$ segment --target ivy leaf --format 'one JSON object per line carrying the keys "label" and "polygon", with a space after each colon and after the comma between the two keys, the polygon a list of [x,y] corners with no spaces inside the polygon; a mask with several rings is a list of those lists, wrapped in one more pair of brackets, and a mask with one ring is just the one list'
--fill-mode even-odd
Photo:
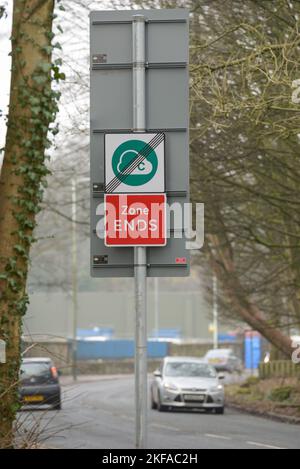
{"label": "ivy leaf", "polygon": [[14,250],[20,254],[26,254],[26,252],[23,246],[16,244],[18,245],[14,245]]}
{"label": "ivy leaf", "polygon": [[39,114],[40,110],[41,112],[41,107],[37,106],[32,106],[31,109],[32,113],[36,115]]}
{"label": "ivy leaf", "polygon": [[60,72],[60,70],[58,66],[53,66],[53,69],[52,67],[54,74],[54,79],[58,81],[61,80],[65,80],[66,78],[65,73]]}
{"label": "ivy leaf", "polygon": [[48,79],[48,77],[41,75],[37,75],[33,77],[33,80],[38,84],[44,84]]}
{"label": "ivy leaf", "polygon": [[39,65],[39,67],[42,71],[47,72],[51,69],[51,64],[47,62],[40,62]]}
{"label": "ivy leaf", "polygon": [[46,54],[50,55],[52,51],[53,47],[51,46],[45,46],[41,49],[46,52]]}
{"label": "ivy leaf", "polygon": [[62,50],[62,47],[60,43],[58,42],[57,42],[51,47],[56,48]]}

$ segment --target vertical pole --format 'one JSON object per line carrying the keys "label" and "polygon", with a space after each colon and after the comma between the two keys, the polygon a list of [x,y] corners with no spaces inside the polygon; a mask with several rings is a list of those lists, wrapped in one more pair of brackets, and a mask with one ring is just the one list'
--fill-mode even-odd
{"label": "vertical pole", "polygon": [[253,342],[253,330],[251,333],[251,376],[255,375],[254,374],[254,359]]}
{"label": "vertical pole", "polygon": [[[148,405],[147,398],[147,265],[146,267],[147,258],[146,247],[134,247],[135,278],[136,316],[135,345],[135,394],[136,416],[136,448],[142,449],[147,447],[147,409]],[[145,18],[141,15],[135,15],[133,18],[132,35],[133,39],[133,127],[135,132],[145,132],[145,122],[146,118],[145,107]]]}
{"label": "vertical pole", "polygon": [[158,338],[159,336],[159,286],[158,279],[156,276],[154,279],[154,315],[155,313],[154,321],[155,337]]}
{"label": "vertical pole", "polygon": [[73,177],[72,180],[72,305],[73,303],[72,312],[72,372],[73,380],[76,381],[77,379],[77,327],[78,305],[78,293],[77,264],[77,236],[76,232],[77,212],[77,190],[76,177]]}
{"label": "vertical pole", "polygon": [[218,349],[218,288],[217,279],[215,275],[213,275],[213,343],[214,349]]}

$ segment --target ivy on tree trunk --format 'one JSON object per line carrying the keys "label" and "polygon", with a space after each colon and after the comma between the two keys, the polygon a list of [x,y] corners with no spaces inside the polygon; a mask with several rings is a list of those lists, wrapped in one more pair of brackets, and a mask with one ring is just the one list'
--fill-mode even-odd
{"label": "ivy on tree trunk", "polygon": [[0,364],[0,448],[12,447],[14,443],[13,425],[19,405],[18,398],[18,388],[20,361],[20,345],[22,321],[28,302],[26,287],[30,248],[34,241],[34,229],[36,225],[36,216],[39,211],[45,183],[45,177],[49,172],[46,165],[46,150],[51,144],[49,137],[58,131],[54,124],[59,96],[59,92],[52,89],[52,81],[64,78],[59,70],[60,60],[52,61],[52,52],[54,47],[61,47],[57,43],[53,45],[52,25],[54,16],[54,0],[15,0],[13,9],[12,44],[12,64],[11,87],[4,160],[0,180],[0,338],[5,340],[7,349],[7,364]]}

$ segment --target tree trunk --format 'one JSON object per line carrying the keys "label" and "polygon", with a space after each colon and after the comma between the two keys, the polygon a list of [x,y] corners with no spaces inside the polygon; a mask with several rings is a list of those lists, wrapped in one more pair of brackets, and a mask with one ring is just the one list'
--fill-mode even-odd
{"label": "tree trunk", "polygon": [[18,382],[20,359],[20,344],[22,317],[25,313],[27,304],[26,283],[30,247],[33,241],[33,231],[41,197],[41,182],[47,171],[45,167],[45,149],[48,145],[47,132],[56,112],[51,89],[51,40],[54,0],[15,0],[13,11],[12,44],[12,68],[10,102],[4,160],[0,180],[0,338],[5,340],[7,348],[7,364],[0,364],[0,448],[13,447],[13,425],[18,407]]}
{"label": "tree trunk", "polygon": [[263,312],[249,299],[237,275],[233,259],[232,250],[223,227],[219,234],[208,235],[208,239],[210,243],[210,250],[213,269],[221,284],[228,303],[235,313],[252,328],[257,331],[286,356],[291,359],[293,350],[291,339],[283,333],[277,328],[271,326],[264,316]]}

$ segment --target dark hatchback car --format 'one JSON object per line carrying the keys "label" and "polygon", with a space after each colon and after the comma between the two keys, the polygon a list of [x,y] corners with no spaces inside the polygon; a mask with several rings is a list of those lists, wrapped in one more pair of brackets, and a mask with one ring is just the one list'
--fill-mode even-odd
{"label": "dark hatchback car", "polygon": [[19,390],[20,400],[22,405],[49,405],[56,410],[61,410],[61,390],[59,382],[58,372],[51,359],[47,358],[26,358],[22,361],[20,373],[20,383]]}

